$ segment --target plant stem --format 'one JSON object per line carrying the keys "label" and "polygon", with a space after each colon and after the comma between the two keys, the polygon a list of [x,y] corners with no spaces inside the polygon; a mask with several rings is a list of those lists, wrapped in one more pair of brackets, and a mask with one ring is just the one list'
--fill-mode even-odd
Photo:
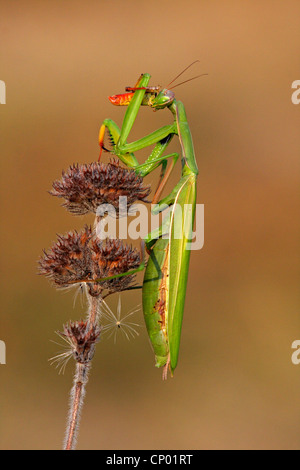
{"label": "plant stem", "polygon": [[88,324],[91,326],[95,325],[97,323],[98,317],[98,306],[100,301],[101,303],[101,298],[90,296],[90,306],[88,316]]}
{"label": "plant stem", "polygon": [[66,435],[64,446],[64,450],[74,450],[76,445],[77,437],[79,428],[80,414],[82,407],[84,399],[85,393],[85,388],[88,381],[88,374],[91,364],[82,364],[77,362],[76,367],[76,372],[74,378],[74,383],[70,395],[71,399]]}
{"label": "plant stem", "polygon": [[[77,438],[79,427],[81,409],[82,409],[85,393],[86,385],[88,381],[88,375],[91,367],[91,363],[94,353],[95,343],[93,343],[85,346],[91,351],[91,354],[87,354],[87,359],[83,362],[76,361],[76,369],[74,377],[73,386],[70,393],[70,406],[64,445],[64,450],[74,450],[76,445]],[[90,332],[95,325],[97,325],[98,319],[98,304],[102,300],[96,297],[90,297],[89,311],[86,332],[86,337],[88,337]]]}

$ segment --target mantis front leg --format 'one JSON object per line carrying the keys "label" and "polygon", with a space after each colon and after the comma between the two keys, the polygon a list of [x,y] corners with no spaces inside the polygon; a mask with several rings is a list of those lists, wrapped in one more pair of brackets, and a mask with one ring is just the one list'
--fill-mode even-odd
{"label": "mantis front leg", "polygon": [[151,163],[159,158],[169,143],[173,136],[178,134],[176,122],[171,125],[167,125],[140,139],[131,143],[127,143],[121,146],[120,142],[121,140],[122,132],[114,121],[110,119],[106,119],[101,126],[99,134],[99,143],[101,150],[104,148],[104,140],[105,130],[107,129],[114,147],[113,152],[120,160],[128,166],[134,168],[139,166],[137,161],[133,153],[135,152],[155,144],[155,148],[145,163],[146,164],[150,164],[148,174],[151,170]]}
{"label": "mantis front leg", "polygon": [[[167,132],[174,130],[174,126],[166,126],[140,140],[128,145],[131,150],[138,150],[146,147],[152,143],[157,144],[144,164],[139,165],[137,160],[132,152],[123,154],[123,152],[120,153],[117,149],[118,143],[120,139],[121,132],[115,122],[107,118],[103,123],[100,130],[99,137],[100,147],[104,148],[103,144],[106,127],[109,131],[111,140],[115,149],[115,153],[123,163],[130,168],[134,168],[137,173],[143,177],[155,170],[158,166],[162,165],[162,170],[160,180],[153,200],[153,204],[156,204],[165,185],[172,171],[179,156],[178,153],[173,153],[169,155],[162,156],[162,155],[169,144],[175,133],[174,132],[168,133],[165,137],[158,141],[156,139],[162,135],[165,135],[165,128],[167,128]],[[168,158],[174,159],[166,172]]]}
{"label": "mantis front leg", "polygon": [[[121,130],[113,120],[109,119],[104,120],[99,133],[100,154],[99,161],[104,147],[104,139],[106,128],[109,132],[111,142],[114,148],[113,151],[118,158],[129,167],[137,169],[142,176],[147,174],[157,167],[161,156],[164,150],[174,135],[178,135],[177,123],[175,119],[172,125],[165,126],[157,130],[143,138],[131,143],[127,143],[128,137],[138,113],[139,108],[143,104],[143,100],[150,78],[150,74],[142,74],[136,85],[136,91],[132,94],[123,122]],[[155,144],[155,148],[143,167],[139,166],[134,154],[134,152],[147,147]],[[115,95],[125,97],[126,95]]]}
{"label": "mantis front leg", "polygon": [[[119,128],[111,119],[106,119],[103,123],[100,129],[99,136],[100,154],[99,159],[101,158],[101,154],[103,147],[104,136],[106,127],[109,130],[110,136],[114,144],[115,145],[119,144],[121,146],[125,143],[131,130],[135,120],[145,94],[145,90],[139,90],[135,92],[133,97],[128,106],[123,122],[121,131]],[[130,157],[123,156],[124,152],[119,152],[116,152],[116,154],[123,162],[129,166],[133,166],[137,165],[137,162],[132,154]],[[150,78],[150,74],[142,74],[139,79],[136,85],[140,87],[145,87],[148,85]]]}

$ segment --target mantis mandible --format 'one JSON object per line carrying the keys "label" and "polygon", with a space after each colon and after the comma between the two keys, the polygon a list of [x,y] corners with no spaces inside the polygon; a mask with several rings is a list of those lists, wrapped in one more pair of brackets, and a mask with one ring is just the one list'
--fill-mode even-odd
{"label": "mantis mandible", "polygon": [[[149,257],[143,281],[143,311],[148,334],[154,350],[156,361],[156,367],[164,367],[163,378],[167,377],[168,368],[173,372],[177,365],[190,257],[190,248],[196,203],[196,180],[198,172],[192,139],[183,103],[175,99],[175,94],[169,89],[148,86],[151,76],[146,73],[141,75],[135,87],[126,87],[126,93],[109,97],[113,104],[127,107],[121,130],[112,119],[105,119],[99,131],[100,157],[104,144],[105,131],[108,130],[113,147],[113,152],[127,167],[134,168],[137,173],[144,177],[161,165],[162,167],[160,181],[152,202],[157,205],[155,209],[158,213],[162,207],[171,206],[170,216],[167,222],[146,237],[145,242]],[[173,123],[162,127],[148,135],[131,143],[126,142],[138,113],[139,107],[145,105],[157,110],[168,108],[173,116]],[[180,180],[168,196],[159,200],[161,194],[179,156],[177,152],[163,156],[163,154],[175,134],[180,138],[182,169]],[[133,153],[151,145],[155,147],[145,162],[141,166]],[[179,208],[182,215],[179,225],[175,221],[175,215]],[[177,237],[176,232],[179,228],[181,236]],[[172,162],[167,169],[168,158]],[[189,66],[175,78],[178,78]],[[142,262],[141,269],[145,268]]]}

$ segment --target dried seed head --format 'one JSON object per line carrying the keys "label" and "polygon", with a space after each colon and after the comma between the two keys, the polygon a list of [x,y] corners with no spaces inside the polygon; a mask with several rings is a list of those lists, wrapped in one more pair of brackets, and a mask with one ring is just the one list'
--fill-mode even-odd
{"label": "dried seed head", "polygon": [[[139,252],[130,246],[123,244],[121,240],[115,239],[107,239],[104,242],[98,239],[94,239],[91,243],[92,249],[92,265],[93,279],[98,279],[113,276],[127,272],[136,268],[140,265],[141,260]],[[135,275],[129,275],[109,280],[99,283],[89,284],[89,294],[96,296],[100,295],[103,290],[106,290],[110,293],[119,292],[128,288],[135,281]]]}
{"label": "dried seed head", "polygon": [[44,255],[39,261],[40,269],[40,273],[45,275],[53,281],[57,287],[67,287],[72,283],[91,278],[91,251],[89,245],[89,243],[93,235],[91,228],[86,226],[84,230],[80,232],[70,232],[65,236],[58,235],[58,240],[48,252],[44,251]]}
{"label": "dried seed head", "polygon": [[86,364],[91,361],[94,355],[95,349],[95,345],[99,340],[100,333],[101,331],[100,327],[96,325],[88,326],[88,322],[80,321],[78,322],[70,322],[64,326],[64,332],[60,332],[59,334],[67,339],[71,347],[73,356],[76,361],[83,364]]}
{"label": "dried seed head", "polygon": [[136,268],[140,265],[141,260],[139,252],[130,246],[123,244],[121,240],[101,240],[93,238],[93,234],[90,228],[86,226],[84,230],[80,232],[70,232],[65,236],[59,236],[57,243],[52,246],[48,252],[44,251],[44,255],[39,261],[40,269],[40,273],[45,275],[52,280],[57,287],[67,287],[73,284],[86,283],[89,294],[96,297],[102,295],[104,290],[109,294],[127,289],[135,281],[135,275],[130,275],[99,282],[96,280],[125,273]]}
{"label": "dried seed head", "polygon": [[116,210],[117,216],[119,212],[119,197],[127,196],[127,210],[135,201],[145,201],[150,192],[150,186],[143,186],[143,178],[137,175],[134,170],[121,167],[117,161],[113,161],[107,164],[96,162],[90,164],[76,165],[71,166],[67,171],[62,173],[62,179],[54,181],[51,195],[65,199],[63,205],[67,210],[76,215],[82,215],[91,212],[96,213],[98,206],[102,204],[111,204]]}

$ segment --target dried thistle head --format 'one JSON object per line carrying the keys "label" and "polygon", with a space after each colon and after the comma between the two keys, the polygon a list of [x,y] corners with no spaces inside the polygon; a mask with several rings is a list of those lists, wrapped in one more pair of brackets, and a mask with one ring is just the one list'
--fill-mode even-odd
{"label": "dried thistle head", "polygon": [[91,228],[87,226],[85,226],[84,230],[79,232],[75,231],[71,232],[64,236],[58,235],[58,241],[46,252],[45,250],[43,256],[39,261],[40,273],[45,275],[52,280],[57,287],[66,287],[73,283],[90,278],[91,278],[91,252],[89,243],[93,235]]}
{"label": "dried thistle head", "polygon": [[107,291],[107,295],[125,290],[135,281],[135,275],[130,275],[100,282],[99,279],[125,273],[136,268],[140,265],[141,259],[139,252],[135,249],[125,244],[120,240],[110,240],[112,239],[101,240],[94,238],[91,228],[86,226],[84,230],[80,232],[70,232],[64,236],[58,236],[58,240],[43,256],[39,261],[40,269],[40,273],[47,276],[57,287],[68,287],[73,284],[85,283],[87,285],[89,294],[95,297],[103,295],[103,291]]}
{"label": "dried thistle head", "polygon": [[63,205],[67,210],[76,215],[82,215],[91,212],[96,213],[98,207],[102,204],[111,204],[119,215],[119,197],[127,196],[127,210],[135,201],[145,201],[151,191],[149,186],[144,186],[142,177],[136,174],[134,170],[121,167],[118,161],[113,161],[107,164],[96,162],[81,165],[77,164],[70,167],[67,171],[62,173],[62,179],[54,181],[52,190],[49,194],[65,199]]}
{"label": "dried thistle head", "polygon": [[[117,239],[107,239],[104,241],[95,238],[91,243],[92,251],[92,273],[93,279],[99,279],[125,273],[136,268],[140,265],[141,261],[140,253],[135,249],[130,246],[123,244],[121,240]],[[94,296],[100,295],[103,290],[106,290],[110,293],[119,292],[127,289],[135,281],[135,275],[129,275],[89,285],[89,293]]]}
{"label": "dried thistle head", "polygon": [[64,325],[64,331],[59,333],[63,337],[65,338],[70,345],[73,356],[76,361],[82,364],[86,364],[90,362],[94,355],[95,349],[95,345],[99,340],[101,329],[98,325],[89,325],[88,322],[79,321],[77,322],[70,322]]}

